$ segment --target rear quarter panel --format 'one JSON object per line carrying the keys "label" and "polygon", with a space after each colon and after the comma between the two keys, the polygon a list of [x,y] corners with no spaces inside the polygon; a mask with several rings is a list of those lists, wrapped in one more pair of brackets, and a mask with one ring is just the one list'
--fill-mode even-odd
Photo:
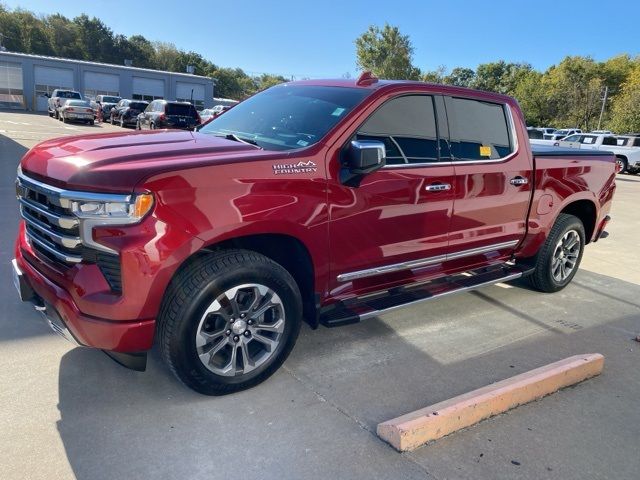
{"label": "rear quarter panel", "polygon": [[598,225],[610,210],[612,200],[615,189],[615,157],[598,155],[573,157],[569,155],[560,157],[554,156],[534,155],[535,187],[528,222],[527,234],[517,253],[518,257],[525,258],[535,255],[546,239],[559,214],[573,202],[585,200],[592,202],[596,213],[596,227],[589,241],[594,240]]}

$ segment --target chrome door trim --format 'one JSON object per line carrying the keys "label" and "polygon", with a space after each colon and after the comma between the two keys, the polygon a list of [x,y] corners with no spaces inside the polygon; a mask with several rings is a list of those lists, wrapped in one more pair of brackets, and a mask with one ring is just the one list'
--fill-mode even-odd
{"label": "chrome door trim", "polygon": [[465,250],[451,254],[434,256],[421,259],[393,264],[341,274],[337,276],[337,281],[344,282],[385,274],[406,270],[410,270],[449,261],[485,253],[516,246],[520,240],[514,240],[506,242]]}

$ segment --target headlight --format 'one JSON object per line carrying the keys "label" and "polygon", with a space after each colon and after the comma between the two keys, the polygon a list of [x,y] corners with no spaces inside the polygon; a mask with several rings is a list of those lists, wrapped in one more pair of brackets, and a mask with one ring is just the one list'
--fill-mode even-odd
{"label": "headlight", "polygon": [[153,207],[153,195],[149,193],[145,193],[121,200],[115,200],[111,201],[87,199],[88,200],[76,200],[72,201],[72,210],[75,215],[82,219],[91,219],[102,220],[111,225],[136,223],[144,217]]}
{"label": "headlight", "polygon": [[71,193],[69,198],[73,214],[80,219],[80,235],[83,245],[99,250],[111,253],[117,253],[116,251],[95,241],[93,237],[93,229],[97,227],[131,225],[137,223],[151,211],[154,203],[153,194],[147,193],[128,196],[116,195],[97,195],[87,194],[81,199],[77,199],[77,194]]}

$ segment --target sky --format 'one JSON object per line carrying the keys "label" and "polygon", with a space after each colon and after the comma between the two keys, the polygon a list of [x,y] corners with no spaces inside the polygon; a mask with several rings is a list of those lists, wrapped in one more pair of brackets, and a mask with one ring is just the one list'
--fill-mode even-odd
{"label": "sky", "polygon": [[296,77],[341,77],[347,72],[356,76],[354,40],[371,25],[393,24],[410,37],[414,47],[414,64],[424,70],[432,70],[442,65],[450,69],[457,66],[474,68],[480,63],[498,60],[529,62],[537,69],[544,70],[568,55],[586,55],[602,60],[621,53],[640,55],[640,0],[585,0],[559,3],[543,1],[501,0],[490,1],[433,0],[368,0],[328,0],[312,2],[301,0],[236,0],[226,1],[124,0],[0,0],[9,8],[19,7],[41,14],[60,13],[71,18],[82,13],[99,18],[116,33],[128,35],[141,34],[149,39],[174,43],[178,48],[199,53],[215,64],[226,67],[239,67],[251,74],[270,73]]}

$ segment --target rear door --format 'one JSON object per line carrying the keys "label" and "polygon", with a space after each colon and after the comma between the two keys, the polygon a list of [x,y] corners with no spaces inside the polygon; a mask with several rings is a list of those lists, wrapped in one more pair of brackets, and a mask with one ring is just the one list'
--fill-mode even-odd
{"label": "rear door", "polygon": [[[518,137],[512,107],[506,104],[495,103],[478,98],[456,97],[445,97],[446,108],[449,126],[451,154],[455,171],[453,214],[451,220],[448,258],[460,264],[448,266],[455,268],[483,263],[490,259],[499,259],[511,253],[525,234],[527,217],[532,185],[532,162],[530,150],[526,145],[518,145]],[[526,138],[523,131],[520,138]]]}

